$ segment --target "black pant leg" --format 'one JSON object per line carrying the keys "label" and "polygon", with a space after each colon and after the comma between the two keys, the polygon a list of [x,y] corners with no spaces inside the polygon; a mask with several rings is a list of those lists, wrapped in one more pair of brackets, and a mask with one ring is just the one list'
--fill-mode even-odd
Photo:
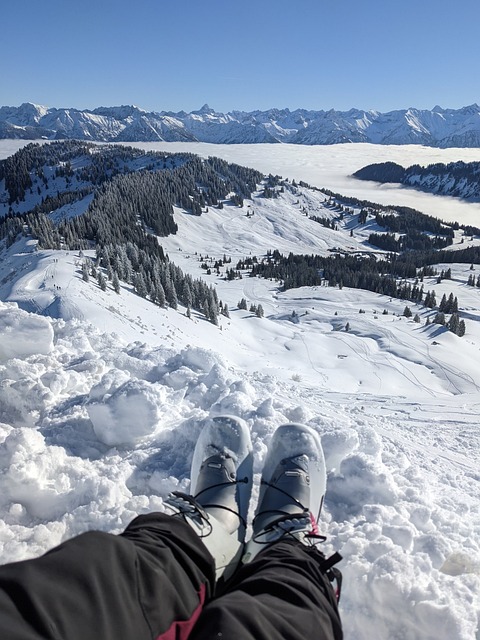
{"label": "black pant leg", "polygon": [[0,639],[5,640],[150,640],[187,638],[205,600],[211,597],[215,582],[214,560],[191,527],[180,519],[157,513],[137,517],[120,536],[99,532],[89,532],[68,541],[39,558],[0,567]]}
{"label": "black pant leg", "polygon": [[225,587],[224,593],[210,602],[204,609],[191,635],[189,640],[210,640],[218,637],[224,640],[304,640],[309,637],[318,640],[341,640],[343,636],[335,595],[327,577],[319,570],[322,557],[314,547],[307,547],[297,542],[281,542],[272,545],[263,551],[250,563],[242,567]]}

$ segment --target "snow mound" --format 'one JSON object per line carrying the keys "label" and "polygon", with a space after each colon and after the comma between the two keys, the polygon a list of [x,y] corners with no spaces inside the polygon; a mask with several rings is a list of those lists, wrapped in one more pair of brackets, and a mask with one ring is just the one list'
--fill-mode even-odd
{"label": "snow mound", "polygon": [[53,330],[47,319],[26,312],[18,308],[16,303],[0,303],[0,362],[14,358],[25,358],[33,354],[49,354],[53,347]]}
{"label": "snow mound", "polygon": [[92,389],[92,396],[99,399],[86,406],[95,432],[100,441],[110,446],[121,445],[134,445],[139,439],[153,435],[162,416],[161,410],[163,398],[161,388],[144,381],[130,380],[122,384],[111,393],[100,394],[99,389],[105,385],[103,381]]}

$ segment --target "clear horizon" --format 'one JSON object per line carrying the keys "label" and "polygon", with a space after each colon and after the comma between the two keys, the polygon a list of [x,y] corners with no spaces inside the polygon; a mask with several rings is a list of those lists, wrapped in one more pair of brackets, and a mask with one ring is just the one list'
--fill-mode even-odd
{"label": "clear horizon", "polygon": [[437,106],[456,109],[480,102],[478,86],[480,43],[477,34],[480,6],[475,0],[467,0],[455,10],[446,0],[415,2],[409,0],[388,3],[372,0],[350,6],[301,0],[293,6],[284,0],[244,1],[241,5],[227,6],[218,0],[167,5],[150,0],[142,0],[133,7],[124,0],[96,2],[86,0],[80,5],[67,5],[59,0],[43,4],[28,0],[20,0],[2,7],[3,30],[0,51],[5,62],[0,90],[0,105],[17,106],[25,102],[60,108],[92,109],[100,106],[135,105],[147,111],[195,111],[207,103],[218,112],[263,110],[277,108],[344,111],[354,108],[384,112],[410,108],[431,109]]}

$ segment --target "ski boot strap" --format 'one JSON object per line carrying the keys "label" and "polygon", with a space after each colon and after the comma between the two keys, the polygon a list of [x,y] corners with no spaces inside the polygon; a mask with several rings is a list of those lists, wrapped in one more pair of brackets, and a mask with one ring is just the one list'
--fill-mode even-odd
{"label": "ski boot strap", "polygon": [[334,566],[341,561],[343,556],[338,552],[336,552],[329,557],[322,560],[320,564],[320,569],[327,577],[332,585],[337,602],[338,603],[340,599],[343,577],[341,571]]}
{"label": "ski boot strap", "polygon": [[175,491],[169,494],[165,501],[168,506],[174,509],[175,512],[174,516],[180,516],[185,519],[187,518],[194,522],[198,529],[197,533],[200,537],[204,537],[210,535],[212,527],[208,514],[199,502],[194,499],[191,495],[181,492]]}

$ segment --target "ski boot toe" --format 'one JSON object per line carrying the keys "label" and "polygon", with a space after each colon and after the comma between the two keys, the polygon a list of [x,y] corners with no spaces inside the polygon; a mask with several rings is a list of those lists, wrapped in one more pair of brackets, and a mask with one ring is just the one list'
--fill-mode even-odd
{"label": "ski boot toe", "polygon": [[258,504],[253,524],[253,535],[247,545],[244,562],[248,562],[263,548],[288,536],[306,545],[312,544],[319,539],[317,525],[324,499],[326,488],[326,470],[321,440],[317,432],[305,425],[291,423],[279,427],[271,440],[263,468]]}
{"label": "ski boot toe", "polygon": [[243,552],[247,517],[252,484],[253,457],[249,431],[245,422],[238,418],[230,416],[219,416],[207,420],[197,442],[192,461],[190,495],[174,492],[167,500],[167,504],[190,524],[201,538],[216,561],[217,578],[227,579],[234,572],[240,561]]}

